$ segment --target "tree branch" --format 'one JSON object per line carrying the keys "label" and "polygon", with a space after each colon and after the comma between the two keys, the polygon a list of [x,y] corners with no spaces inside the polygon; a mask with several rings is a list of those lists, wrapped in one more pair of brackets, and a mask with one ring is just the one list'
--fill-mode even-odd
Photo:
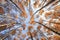
{"label": "tree branch", "polygon": [[38,22],[35,22],[42,25],[53,32],[59,35],[60,35],[60,33],[56,31],[55,30],[48,27],[43,24],[42,24]]}

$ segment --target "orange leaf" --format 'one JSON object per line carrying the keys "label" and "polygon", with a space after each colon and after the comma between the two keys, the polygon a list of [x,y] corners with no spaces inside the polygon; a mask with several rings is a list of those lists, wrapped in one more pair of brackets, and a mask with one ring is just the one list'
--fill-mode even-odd
{"label": "orange leaf", "polygon": [[30,16],[32,16],[33,15],[33,11],[31,9],[30,11]]}
{"label": "orange leaf", "polygon": [[41,17],[39,21],[41,23],[43,23],[43,19]]}
{"label": "orange leaf", "polygon": [[35,24],[34,19],[34,17],[32,17],[30,21],[30,24]]}
{"label": "orange leaf", "polygon": [[28,26],[28,30],[29,30],[33,29],[33,26]]}
{"label": "orange leaf", "polygon": [[42,37],[41,40],[46,40],[46,38],[44,37]]}
{"label": "orange leaf", "polygon": [[42,14],[44,11],[45,10],[40,10],[39,13],[41,16]]}
{"label": "orange leaf", "polygon": [[60,36],[56,35],[54,35],[52,40],[60,40]]}
{"label": "orange leaf", "polygon": [[13,30],[9,33],[13,35],[16,33],[16,30]]}
{"label": "orange leaf", "polygon": [[55,7],[54,10],[59,11],[60,11],[60,6],[59,5]]}
{"label": "orange leaf", "polygon": [[4,11],[2,7],[0,7],[0,14],[4,14]]}
{"label": "orange leaf", "polygon": [[26,28],[26,24],[22,24],[24,30]]}
{"label": "orange leaf", "polygon": [[38,26],[37,29],[40,30],[41,26]]}

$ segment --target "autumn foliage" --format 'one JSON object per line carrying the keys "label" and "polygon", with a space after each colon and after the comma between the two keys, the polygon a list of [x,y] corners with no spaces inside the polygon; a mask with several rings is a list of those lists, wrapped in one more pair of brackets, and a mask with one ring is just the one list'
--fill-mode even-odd
{"label": "autumn foliage", "polygon": [[0,0],[0,40],[60,40],[60,0]]}

